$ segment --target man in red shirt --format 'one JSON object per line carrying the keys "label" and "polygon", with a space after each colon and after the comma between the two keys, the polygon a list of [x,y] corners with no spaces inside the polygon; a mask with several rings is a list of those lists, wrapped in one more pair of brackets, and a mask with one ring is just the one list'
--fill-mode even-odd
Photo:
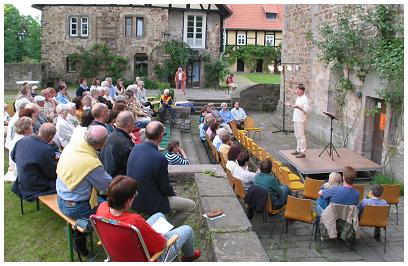
{"label": "man in red shirt", "polygon": [[[176,242],[175,248],[171,248],[168,257],[171,258],[175,257],[181,249],[184,256],[180,259],[183,261],[193,261],[199,258],[201,254],[200,249],[194,249],[193,232],[192,228],[188,225],[184,225],[174,229],[162,235],[154,230],[151,226],[161,217],[165,219],[165,216],[161,213],[156,213],[146,220],[140,215],[128,211],[137,195],[137,181],[127,176],[119,175],[114,178],[108,189],[108,201],[101,203],[96,213],[96,215],[130,224],[138,228],[140,231],[151,256],[166,247],[166,239],[170,239],[174,235],[178,235],[179,237]],[[160,256],[158,260],[160,261],[164,259],[164,256]]]}

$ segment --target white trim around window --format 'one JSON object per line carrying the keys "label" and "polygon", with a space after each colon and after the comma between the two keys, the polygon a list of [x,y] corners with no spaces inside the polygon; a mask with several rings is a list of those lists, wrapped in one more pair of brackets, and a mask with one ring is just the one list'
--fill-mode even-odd
{"label": "white trim around window", "polygon": [[237,36],[237,45],[246,45],[246,34],[244,33],[238,33]]}
{"label": "white trim around window", "polygon": [[205,49],[206,37],[206,13],[190,12],[184,12],[184,26],[183,41],[188,44],[192,48],[200,48]]}
{"label": "white trim around window", "polygon": [[72,37],[88,37],[89,35],[89,20],[88,16],[69,16],[69,36]]}
{"label": "white trim around window", "polygon": [[266,34],[265,37],[265,46],[275,46],[275,36],[272,34]]}

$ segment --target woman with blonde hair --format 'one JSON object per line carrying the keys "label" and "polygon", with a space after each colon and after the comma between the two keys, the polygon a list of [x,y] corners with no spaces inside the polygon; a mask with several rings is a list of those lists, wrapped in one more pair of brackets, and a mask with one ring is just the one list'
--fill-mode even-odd
{"label": "woman with blonde hair", "polygon": [[[335,172],[331,172],[333,173],[330,173],[328,182],[326,182],[322,185],[321,190],[325,190],[330,188],[343,185],[343,179],[340,173]],[[324,200],[320,195],[316,203],[316,211],[319,216],[328,205],[329,204],[328,200]]]}

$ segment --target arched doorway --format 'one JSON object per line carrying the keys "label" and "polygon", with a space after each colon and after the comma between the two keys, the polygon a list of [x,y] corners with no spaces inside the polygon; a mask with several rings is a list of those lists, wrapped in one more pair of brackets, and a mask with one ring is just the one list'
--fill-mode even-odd
{"label": "arched doorway", "polygon": [[134,57],[134,77],[147,77],[148,75],[148,57],[146,54],[142,53],[136,53]]}

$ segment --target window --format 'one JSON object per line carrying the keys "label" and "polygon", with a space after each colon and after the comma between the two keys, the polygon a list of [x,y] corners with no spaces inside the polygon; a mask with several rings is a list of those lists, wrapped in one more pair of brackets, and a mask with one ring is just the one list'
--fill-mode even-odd
{"label": "window", "polygon": [[246,45],[246,34],[238,34],[237,37],[237,45]]}
{"label": "window", "polygon": [[125,28],[124,33],[125,31],[125,37],[133,37],[131,36],[139,37],[143,37],[144,33],[144,18],[142,17],[127,16],[126,18],[125,16]]}
{"label": "window", "polygon": [[75,61],[69,56],[67,57],[66,58],[66,71],[69,72],[76,72],[77,70],[76,61]]}
{"label": "window", "polygon": [[275,46],[275,44],[274,35],[265,35],[265,45],[268,46]]}
{"label": "window", "polygon": [[131,37],[132,35],[132,18],[130,17],[125,17],[125,37]]}
{"label": "window", "polygon": [[144,33],[144,19],[140,17],[137,17],[136,20],[136,37],[142,37]]}
{"label": "window", "polygon": [[276,20],[277,18],[277,13],[266,13],[266,18],[270,20]]}
{"label": "window", "polygon": [[192,48],[205,48],[206,21],[206,17],[205,14],[197,13],[185,13],[184,28],[184,42],[185,42]]}
{"label": "window", "polygon": [[83,17],[71,16],[69,19],[69,33],[70,37],[88,37],[89,35],[89,22],[88,17]]}

